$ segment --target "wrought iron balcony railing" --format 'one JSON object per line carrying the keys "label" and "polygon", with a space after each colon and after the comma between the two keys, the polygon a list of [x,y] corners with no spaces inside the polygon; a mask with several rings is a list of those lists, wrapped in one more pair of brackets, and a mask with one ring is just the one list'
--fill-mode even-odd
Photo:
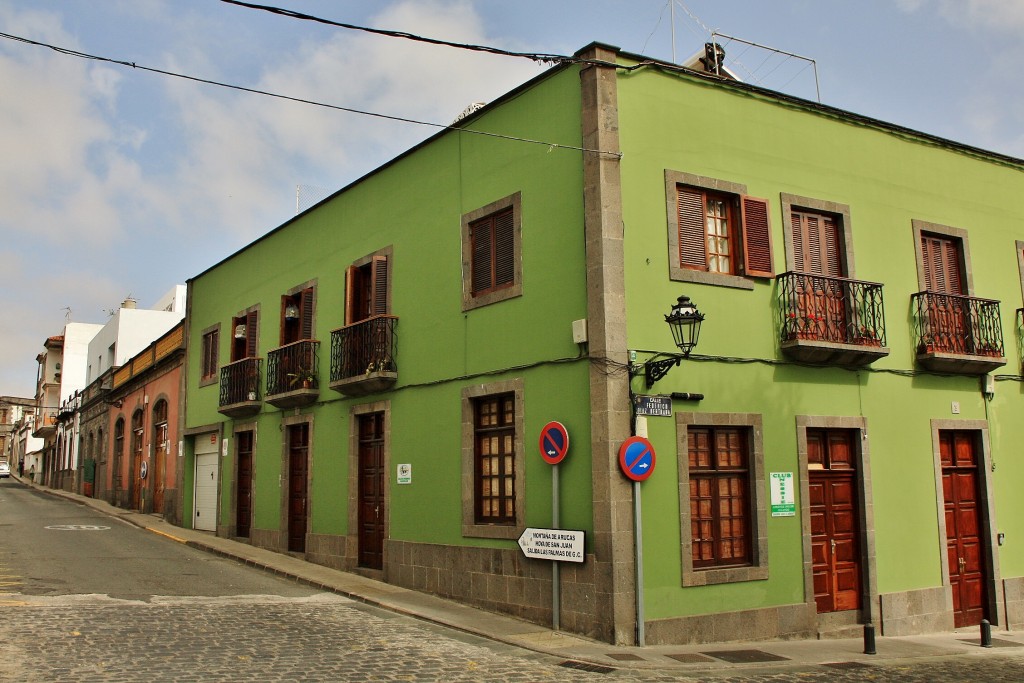
{"label": "wrought iron balcony railing", "polygon": [[331,387],[344,393],[356,395],[378,391],[395,382],[398,370],[396,359],[397,342],[396,329],[399,318],[388,315],[378,315],[333,331],[331,342]]}
{"label": "wrought iron balcony railing", "polygon": [[867,346],[884,347],[886,343],[882,284],[794,272],[787,272],[778,276],[779,306],[782,318],[781,341],[803,340]]}
{"label": "wrought iron balcony railing", "polygon": [[943,294],[926,291],[913,294],[912,298],[919,354],[934,354],[938,353],[995,357],[1000,358],[1004,356],[1004,346],[999,305],[998,301],[959,295]]}
{"label": "wrought iron balcony railing", "polygon": [[272,350],[267,354],[267,391],[268,401],[272,395],[302,390],[317,390],[319,386],[319,367],[318,350],[320,342],[315,340],[300,340]]}
{"label": "wrought iron balcony railing", "polygon": [[220,372],[220,388],[219,405],[222,407],[240,404],[257,402],[261,400],[260,382],[261,358],[245,358],[221,367]]}

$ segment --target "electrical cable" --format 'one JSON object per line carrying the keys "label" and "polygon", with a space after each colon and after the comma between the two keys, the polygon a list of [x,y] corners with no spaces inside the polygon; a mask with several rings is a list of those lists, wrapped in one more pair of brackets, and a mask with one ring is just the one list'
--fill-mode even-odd
{"label": "electrical cable", "polygon": [[552,64],[577,63],[581,60],[564,55],[510,51],[489,46],[456,42],[422,36],[401,31],[378,29],[336,21],[274,6],[263,5],[235,0],[221,0],[221,2],[251,9],[260,10],[287,17],[353,30],[431,44],[504,56],[526,58],[536,62]]}
{"label": "electrical cable", "polygon": [[363,110],[320,102],[227,83],[146,66],[131,62],[91,54],[0,32],[0,37],[35,46],[43,47],[64,55],[137,69],[171,77],[179,78],[209,85],[335,110],[399,122],[425,126],[446,130],[453,130],[478,135],[546,146],[550,149],[559,148],[609,156],[615,158],[622,158],[622,153],[575,146],[478,130],[447,124],[442,124]]}

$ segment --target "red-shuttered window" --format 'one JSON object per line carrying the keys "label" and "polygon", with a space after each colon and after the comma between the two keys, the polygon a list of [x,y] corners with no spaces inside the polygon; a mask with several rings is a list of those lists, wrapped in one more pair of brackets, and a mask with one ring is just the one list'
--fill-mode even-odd
{"label": "red-shuttered window", "polygon": [[726,427],[692,427],[688,430],[689,490],[692,557],[694,569],[748,565],[751,561],[751,532],[748,441],[749,437],[746,429]]}
{"label": "red-shuttered window", "polygon": [[281,330],[280,339],[283,346],[297,341],[313,339],[314,315],[315,292],[313,287],[307,287],[292,294],[281,297]]}
{"label": "red-shuttered window", "polygon": [[215,327],[204,332],[202,336],[201,363],[201,381],[215,379],[218,367],[219,327]]}
{"label": "red-shuttered window", "polygon": [[462,254],[462,277],[463,281],[462,306],[464,311],[492,304],[522,295],[522,195],[517,192],[463,215],[461,220]]}
{"label": "red-shuttered window", "polygon": [[955,237],[928,233],[921,233],[922,263],[927,291],[943,294],[958,295],[967,295],[962,275],[963,263],[961,241]]}
{"label": "red-shuttered window", "polygon": [[385,254],[375,254],[349,267],[346,272],[345,324],[349,325],[363,321],[374,316],[389,314],[389,257]]}
{"label": "red-shuttered window", "polygon": [[254,309],[232,319],[231,332],[232,336],[231,357],[231,362],[255,357],[257,353],[258,329],[258,310]]}
{"label": "red-shuttered window", "polygon": [[478,296],[513,285],[515,277],[515,235],[513,211],[509,208],[478,220],[470,224],[470,231],[472,262],[472,296]]}
{"label": "red-shuttered window", "polygon": [[704,188],[680,184],[677,187],[676,218],[678,253],[674,256],[680,268],[727,275],[744,275],[754,277],[770,277],[774,275],[771,250],[771,236],[768,200],[714,191]]}

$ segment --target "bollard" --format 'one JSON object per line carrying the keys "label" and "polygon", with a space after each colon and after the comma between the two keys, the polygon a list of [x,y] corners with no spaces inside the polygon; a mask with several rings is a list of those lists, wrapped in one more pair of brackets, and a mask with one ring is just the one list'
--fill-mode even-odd
{"label": "bollard", "polygon": [[875,630],[873,624],[869,623],[866,623],[863,628],[864,648],[864,654],[871,655],[876,655],[875,638]]}
{"label": "bollard", "polygon": [[983,619],[980,624],[981,640],[981,647],[988,648],[992,647],[991,624],[987,619]]}

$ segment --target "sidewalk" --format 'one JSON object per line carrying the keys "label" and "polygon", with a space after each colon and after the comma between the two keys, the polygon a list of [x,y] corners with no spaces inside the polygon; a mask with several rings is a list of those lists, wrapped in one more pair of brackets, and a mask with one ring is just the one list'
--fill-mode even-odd
{"label": "sidewalk", "polygon": [[726,643],[695,645],[662,645],[641,647],[619,647],[556,631],[535,624],[474,608],[449,600],[307,562],[297,558],[203,532],[173,526],[157,516],[124,510],[102,501],[67,492],[45,488],[13,475],[17,480],[40,491],[59,496],[186,545],[286,577],[321,590],[496,641],[555,657],[591,670],[620,669],[665,669],[680,672],[728,674],[755,668],[761,672],[782,671],[821,666],[848,668],[956,655],[983,656],[1011,647],[1024,648],[1024,633],[992,628],[993,649],[981,648],[978,627],[955,632],[909,637],[876,637],[876,655],[865,655],[863,639],[760,641],[753,643]]}

